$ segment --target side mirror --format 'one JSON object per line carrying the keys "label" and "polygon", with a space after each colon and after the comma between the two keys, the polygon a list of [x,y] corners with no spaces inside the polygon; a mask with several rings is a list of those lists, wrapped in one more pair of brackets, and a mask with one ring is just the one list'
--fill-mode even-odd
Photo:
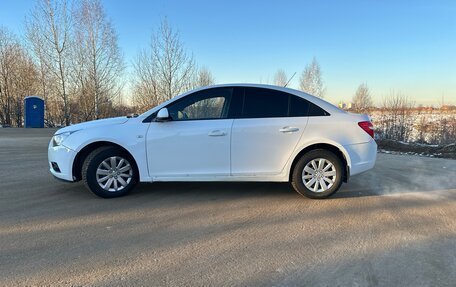
{"label": "side mirror", "polygon": [[163,108],[159,110],[155,119],[155,121],[160,122],[168,121],[170,120],[169,113],[167,108]]}

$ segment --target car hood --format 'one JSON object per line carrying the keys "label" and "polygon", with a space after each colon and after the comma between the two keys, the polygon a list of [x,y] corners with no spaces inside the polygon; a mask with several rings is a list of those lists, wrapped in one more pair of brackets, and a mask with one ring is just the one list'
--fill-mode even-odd
{"label": "car hood", "polygon": [[89,128],[112,125],[121,124],[125,123],[130,119],[125,116],[121,117],[119,117],[103,119],[95,120],[81,123],[62,128],[62,129],[57,130],[56,135],[59,134],[67,132],[72,132]]}

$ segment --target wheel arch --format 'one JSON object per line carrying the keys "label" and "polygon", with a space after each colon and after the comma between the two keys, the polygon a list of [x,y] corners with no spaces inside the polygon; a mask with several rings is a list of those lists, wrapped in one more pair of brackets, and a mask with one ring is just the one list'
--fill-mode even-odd
{"label": "wheel arch", "polygon": [[316,143],[307,146],[301,149],[299,153],[296,154],[291,165],[289,172],[289,181],[291,182],[292,178],[292,174],[295,167],[299,159],[305,154],[313,150],[322,149],[330,151],[334,153],[341,160],[343,164],[344,170],[343,182],[347,182],[350,174],[350,160],[348,157],[348,153],[342,148],[344,147],[339,147],[333,144],[327,143]]}
{"label": "wheel arch", "polygon": [[129,155],[133,160],[134,167],[136,168],[136,171],[139,171],[136,161],[135,157],[126,149],[120,145],[113,142],[107,141],[97,141],[88,144],[81,149],[77,154],[73,162],[72,169],[73,178],[76,182],[82,179],[82,173],[81,175],[82,167],[84,161],[91,152],[98,148],[107,146],[108,147],[110,146],[118,148]]}

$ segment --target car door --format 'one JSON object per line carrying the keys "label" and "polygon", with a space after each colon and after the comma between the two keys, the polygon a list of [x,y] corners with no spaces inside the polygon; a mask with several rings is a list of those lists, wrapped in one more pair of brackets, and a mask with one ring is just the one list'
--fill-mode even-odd
{"label": "car door", "polygon": [[[232,140],[231,151],[232,155],[231,172],[233,176],[245,176],[268,175],[279,174],[285,166],[305,129],[308,119],[306,115],[308,107],[306,100],[302,99],[290,94],[270,89],[247,87],[244,90],[244,96],[242,114],[240,118],[234,120],[232,131]],[[297,108],[302,112],[295,112]],[[300,103],[299,98],[304,101]]]}
{"label": "car door", "polygon": [[193,93],[171,103],[167,107],[170,117],[170,121],[160,122],[151,121],[146,138],[149,173],[152,178],[156,180],[162,178],[176,178],[185,177],[192,178],[212,176],[228,176],[230,172],[230,150],[231,130],[233,119],[227,118],[233,90],[232,88],[214,88]]}

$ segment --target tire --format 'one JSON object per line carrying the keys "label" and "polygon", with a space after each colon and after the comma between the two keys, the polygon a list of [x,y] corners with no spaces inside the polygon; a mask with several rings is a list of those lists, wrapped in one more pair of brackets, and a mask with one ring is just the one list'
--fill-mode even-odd
{"label": "tire", "polygon": [[[340,158],[330,151],[322,149],[315,149],[317,150],[312,150],[302,156],[295,165],[292,175],[292,186],[298,193],[306,197],[314,199],[321,199],[329,197],[339,189],[342,183],[344,167]],[[319,167],[321,161],[323,168]]]}
{"label": "tire", "polygon": [[111,198],[123,196],[130,192],[138,182],[139,174],[136,164],[131,156],[120,148],[110,146],[98,148],[91,152],[84,161],[81,172],[83,181],[88,189],[98,196],[104,198]]}

